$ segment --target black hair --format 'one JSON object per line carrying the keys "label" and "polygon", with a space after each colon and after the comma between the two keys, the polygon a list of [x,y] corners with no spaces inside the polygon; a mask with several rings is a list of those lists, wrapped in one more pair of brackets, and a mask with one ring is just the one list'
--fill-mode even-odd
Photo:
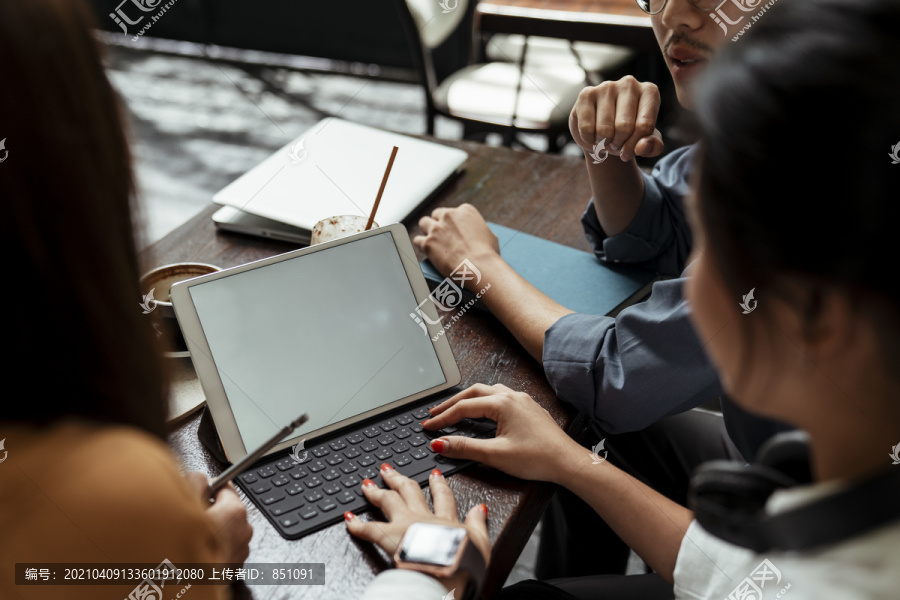
{"label": "black hair", "polygon": [[[822,290],[842,290],[884,319],[883,336],[896,361],[900,347],[900,289],[898,273],[890,269],[896,256],[900,167],[888,156],[900,141],[900,3],[895,0],[779,0],[744,36],[721,51],[698,84],[695,109],[705,142],[700,162],[699,211],[712,256],[735,300],[754,287],[763,313],[766,295],[779,295],[798,303],[807,317],[814,317]],[[801,284],[802,297],[791,297],[787,283]]]}
{"label": "black hair", "polygon": [[0,0],[0,51],[4,93],[0,94],[0,138],[6,138],[6,159],[0,166],[0,244],[7,284],[4,316],[8,324],[4,343],[14,358],[7,368],[20,384],[7,391],[0,420],[44,427],[68,418],[135,426],[163,438],[165,434],[166,386],[151,324],[139,306],[139,269],[132,226],[133,172],[120,104],[105,74],[91,15],[83,0]]}

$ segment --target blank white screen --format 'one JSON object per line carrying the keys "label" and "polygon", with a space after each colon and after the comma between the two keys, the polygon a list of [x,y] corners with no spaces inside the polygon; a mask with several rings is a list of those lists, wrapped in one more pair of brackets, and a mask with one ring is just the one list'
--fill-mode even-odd
{"label": "blank white screen", "polygon": [[430,338],[409,315],[418,305],[390,233],[384,233],[190,287],[190,293],[247,452],[262,444],[279,429],[306,411],[310,420],[286,439],[312,431],[439,385],[446,381]]}

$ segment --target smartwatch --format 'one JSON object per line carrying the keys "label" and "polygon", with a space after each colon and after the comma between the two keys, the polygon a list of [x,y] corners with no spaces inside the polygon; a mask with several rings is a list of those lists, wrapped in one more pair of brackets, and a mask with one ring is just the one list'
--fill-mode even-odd
{"label": "smartwatch", "polygon": [[472,544],[464,527],[416,522],[409,526],[394,555],[394,560],[397,568],[419,571],[437,578],[450,577],[459,572],[467,572],[470,582],[463,597],[466,600],[473,600],[478,597],[486,575],[486,563],[479,549]]}

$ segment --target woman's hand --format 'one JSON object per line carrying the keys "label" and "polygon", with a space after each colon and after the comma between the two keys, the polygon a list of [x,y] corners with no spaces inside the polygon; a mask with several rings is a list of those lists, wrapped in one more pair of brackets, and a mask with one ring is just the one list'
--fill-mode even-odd
{"label": "woman's hand", "polygon": [[490,439],[473,439],[460,436],[445,436],[431,441],[431,448],[447,457],[475,460],[521,478],[559,483],[562,474],[575,465],[580,456],[579,451],[583,451],[583,458],[589,457],[589,453],[576,443],[558,426],[549,413],[525,393],[516,392],[505,386],[476,384],[430,410],[433,417],[423,423],[426,430],[435,431],[458,422],[464,418],[488,418],[497,422],[496,438]]}
{"label": "woman's hand", "polygon": [[[433,523],[449,526],[460,526],[455,498],[445,479],[437,468],[432,471],[429,482],[434,508],[434,513],[429,508],[422,491],[417,483],[394,470],[389,465],[381,464],[381,475],[389,489],[381,489],[368,479],[364,480],[362,489],[367,500],[382,511],[389,522],[363,521],[351,512],[345,513],[346,525],[352,535],[374,543],[393,556],[409,525],[415,522]],[[463,526],[467,530],[469,539],[482,554],[487,565],[490,558],[490,542],[486,528],[487,508],[483,503],[472,507],[468,512]],[[449,590],[466,585],[464,577],[457,577],[442,582]]]}
{"label": "woman's hand", "polygon": [[[233,485],[229,483],[216,493],[213,504],[209,504],[206,513],[212,521],[216,533],[216,537],[225,552],[221,562],[234,563],[243,563],[249,555],[249,543],[251,539],[253,530],[247,519],[247,510],[237,494]],[[197,472],[191,472],[185,476],[191,486],[196,490],[205,506],[208,504],[207,490],[208,480],[205,474]]]}

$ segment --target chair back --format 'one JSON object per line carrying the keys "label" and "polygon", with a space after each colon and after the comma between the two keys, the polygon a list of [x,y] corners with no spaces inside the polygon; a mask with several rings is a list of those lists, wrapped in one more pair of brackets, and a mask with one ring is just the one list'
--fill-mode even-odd
{"label": "chair back", "polygon": [[467,0],[404,0],[418,32],[421,44],[428,50],[433,50],[442,44],[460,25],[466,18],[467,9],[471,6],[473,9],[476,2]]}
{"label": "chair back", "polygon": [[[435,66],[435,51],[455,33],[459,31],[457,50],[462,49],[465,55],[450,56],[450,64],[463,62],[451,67],[456,70],[467,64],[471,56],[472,42],[472,26],[476,0],[394,0],[401,19],[420,80],[425,88],[429,111],[432,106],[432,96],[442,78],[450,73],[446,73],[439,79],[438,70],[447,71],[446,65]],[[446,53],[442,58],[447,58]]]}

